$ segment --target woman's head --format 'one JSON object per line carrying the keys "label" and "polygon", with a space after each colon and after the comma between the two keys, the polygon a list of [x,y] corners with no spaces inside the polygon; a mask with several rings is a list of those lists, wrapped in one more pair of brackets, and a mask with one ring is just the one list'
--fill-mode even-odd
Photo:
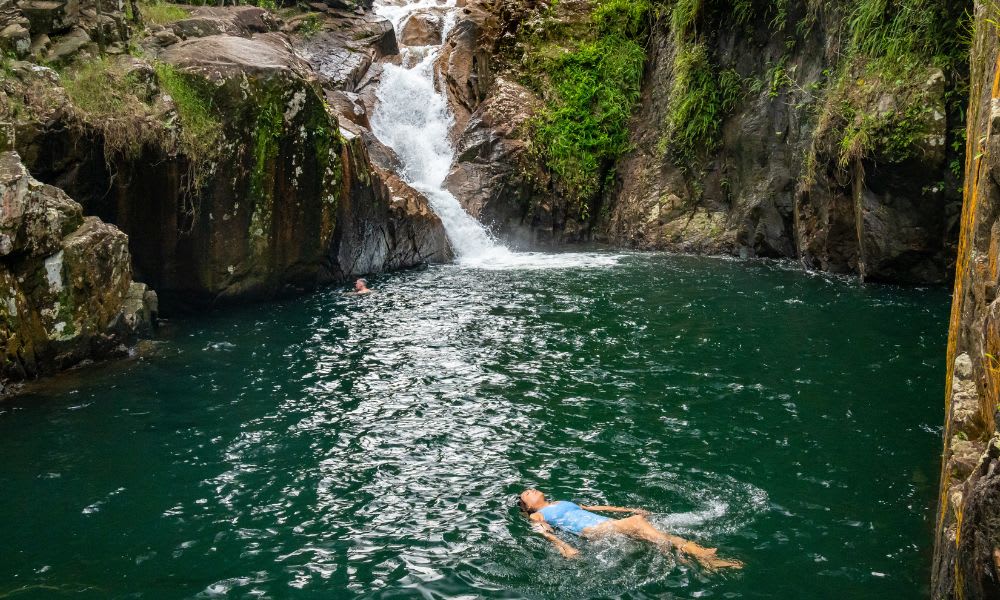
{"label": "woman's head", "polygon": [[529,514],[536,512],[545,506],[546,502],[545,496],[541,491],[534,489],[530,489],[520,493],[518,500],[518,505],[521,510]]}

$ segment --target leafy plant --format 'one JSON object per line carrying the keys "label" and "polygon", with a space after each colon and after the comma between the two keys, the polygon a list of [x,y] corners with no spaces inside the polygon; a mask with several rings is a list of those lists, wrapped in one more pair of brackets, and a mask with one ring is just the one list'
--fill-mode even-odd
{"label": "leafy plant", "polygon": [[605,0],[598,3],[590,15],[595,33],[591,39],[583,39],[571,50],[540,43],[532,58],[542,68],[545,77],[535,82],[546,98],[546,105],[531,123],[533,147],[566,195],[575,203],[583,217],[587,218],[588,200],[596,195],[602,187],[607,169],[628,147],[628,121],[639,97],[640,85],[645,62],[644,37],[648,27],[651,5],[645,0]]}
{"label": "leafy plant", "polygon": [[213,106],[212,92],[208,84],[165,63],[156,63],[155,68],[160,86],[172,99],[176,107],[181,126],[180,137],[181,148],[195,164],[204,164],[210,161],[218,151],[219,141],[222,135],[222,126]]}

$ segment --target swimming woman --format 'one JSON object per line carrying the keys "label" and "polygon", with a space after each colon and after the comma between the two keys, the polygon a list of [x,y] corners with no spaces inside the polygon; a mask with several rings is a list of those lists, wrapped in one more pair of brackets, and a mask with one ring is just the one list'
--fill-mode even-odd
{"label": "swimming woman", "polygon": [[[666,551],[675,546],[679,552],[693,557],[708,569],[743,567],[741,562],[717,557],[715,548],[706,548],[685,539],[657,530],[645,517],[649,512],[643,510],[610,506],[582,506],[566,501],[548,502],[540,490],[530,489],[519,494],[518,507],[527,514],[539,533],[555,545],[561,554],[568,558],[576,557],[580,552],[555,535],[552,526],[583,537],[592,539],[616,535],[622,535],[653,543]],[[618,513],[634,513],[629,518],[613,519],[598,515],[591,511]]]}

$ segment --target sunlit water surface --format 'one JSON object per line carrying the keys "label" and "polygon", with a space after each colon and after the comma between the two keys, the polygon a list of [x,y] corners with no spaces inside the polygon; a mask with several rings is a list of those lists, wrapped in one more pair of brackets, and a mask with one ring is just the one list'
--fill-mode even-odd
{"label": "sunlit water surface", "polygon": [[[899,290],[804,274],[786,265],[651,255],[594,256],[581,268],[549,258],[547,268],[490,270],[446,266],[378,278],[376,296],[350,297],[333,290],[288,302],[228,310],[173,324],[152,356],[63,378],[46,390],[0,406],[0,596],[22,598],[349,598],[591,598],[915,598],[925,596],[939,445],[947,296],[943,290]],[[582,545],[582,559],[565,561],[511,508],[514,493],[534,485],[567,500],[648,507],[657,524],[747,562],[742,573],[706,574],[632,541]]]}

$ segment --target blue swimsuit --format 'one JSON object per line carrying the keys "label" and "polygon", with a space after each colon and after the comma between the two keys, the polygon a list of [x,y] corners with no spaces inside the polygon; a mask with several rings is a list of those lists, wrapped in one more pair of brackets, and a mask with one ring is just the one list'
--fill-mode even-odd
{"label": "blue swimsuit", "polygon": [[586,528],[597,526],[611,519],[584,510],[575,503],[564,501],[559,501],[543,508],[539,512],[548,524],[578,535]]}

